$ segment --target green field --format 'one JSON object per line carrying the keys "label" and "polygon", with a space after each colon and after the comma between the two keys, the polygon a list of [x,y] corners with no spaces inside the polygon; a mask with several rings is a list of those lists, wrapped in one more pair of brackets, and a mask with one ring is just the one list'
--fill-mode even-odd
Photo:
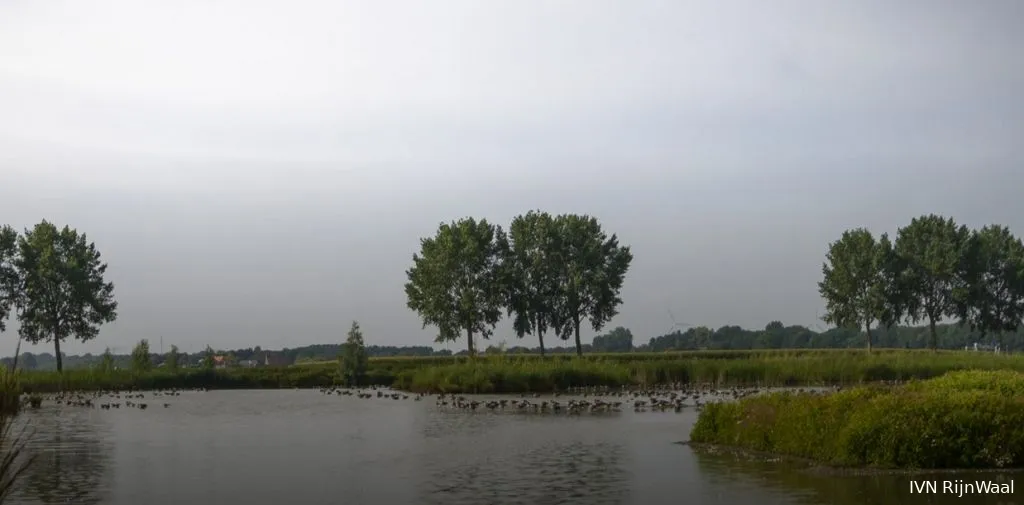
{"label": "green field", "polygon": [[[506,393],[554,391],[577,387],[620,387],[691,383],[745,386],[774,386],[856,384],[881,381],[901,381],[935,377],[950,371],[967,369],[1024,371],[1024,355],[1000,355],[959,351],[900,350],[877,350],[870,354],[860,350],[803,350],[697,351],[662,353],[590,354],[580,358],[574,356],[498,355],[476,357],[404,357],[370,358],[366,385],[387,386],[418,392]],[[129,371],[67,370],[62,374],[54,372],[24,372],[20,380],[27,392],[49,392],[62,390],[204,388],[220,389],[316,387],[338,385],[338,366],[335,361],[282,367],[240,368],[217,370],[186,369],[175,371],[159,370],[137,374]]]}

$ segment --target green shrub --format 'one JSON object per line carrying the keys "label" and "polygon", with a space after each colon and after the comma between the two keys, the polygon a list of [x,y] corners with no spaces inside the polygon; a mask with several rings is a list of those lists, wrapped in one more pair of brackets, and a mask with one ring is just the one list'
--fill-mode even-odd
{"label": "green shrub", "polygon": [[998,468],[1024,465],[1024,399],[1018,393],[1024,389],[1024,374],[1010,371],[963,371],[898,387],[860,387],[827,395],[781,392],[746,398],[738,402],[707,405],[690,434],[692,442],[724,445],[759,451],[803,457],[835,465],[907,468]]}

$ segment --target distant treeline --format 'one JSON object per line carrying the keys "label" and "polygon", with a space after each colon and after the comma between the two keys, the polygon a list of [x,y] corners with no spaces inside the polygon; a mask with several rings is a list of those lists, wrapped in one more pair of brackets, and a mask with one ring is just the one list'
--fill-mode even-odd
{"label": "distant treeline", "polygon": [[[583,344],[584,352],[659,352],[693,350],[801,349],[856,348],[864,346],[865,334],[855,330],[836,328],[825,331],[816,331],[800,325],[786,326],[777,320],[758,330],[743,329],[737,326],[725,326],[716,330],[705,327],[696,327],[651,338],[645,343],[635,342],[631,331],[620,326],[594,339],[594,344]],[[983,349],[990,349],[997,343],[992,336],[987,337],[965,325],[955,324],[941,324],[936,327],[940,349],[973,349],[976,343]],[[926,348],[929,344],[929,327],[900,326],[887,329],[883,327],[872,332],[877,346],[888,348]],[[283,355],[288,363],[335,360],[341,351],[341,344],[317,344],[274,351]],[[466,355],[466,350],[455,353],[426,346],[371,346],[365,347],[370,357],[437,356]],[[49,353],[34,354],[26,352],[21,355],[17,366],[24,369],[51,370],[56,368],[55,357]],[[69,355],[62,356],[66,367],[75,368],[98,366],[103,356],[99,354]],[[539,347],[513,346],[509,347],[491,346],[484,351],[488,354],[539,354]],[[215,352],[222,355],[232,355],[238,361],[255,360],[266,350],[256,347]],[[1004,335],[1004,349],[1011,352],[1024,351],[1024,330]],[[182,354],[179,359],[183,366],[201,366],[205,353]],[[126,369],[131,368],[131,355],[114,355],[114,366]],[[546,348],[546,352],[552,354],[574,353],[577,349],[573,346]],[[152,354],[153,363],[158,365],[166,359],[163,355]],[[9,366],[13,358],[8,357],[0,360],[3,365]]]}
{"label": "distant treeline", "polygon": [[912,219],[908,225],[899,228],[893,241],[885,234],[876,237],[866,228],[847,229],[838,240],[830,244],[822,270],[823,278],[818,287],[828,309],[824,320],[837,326],[865,332],[866,346],[870,349],[880,328],[894,327],[901,323],[928,324],[930,348],[942,347],[937,323],[944,320],[956,320],[983,335],[991,335],[1004,346],[1017,335],[1024,318],[1024,243],[1005,226],[991,225],[972,230],[947,217],[931,214]]}

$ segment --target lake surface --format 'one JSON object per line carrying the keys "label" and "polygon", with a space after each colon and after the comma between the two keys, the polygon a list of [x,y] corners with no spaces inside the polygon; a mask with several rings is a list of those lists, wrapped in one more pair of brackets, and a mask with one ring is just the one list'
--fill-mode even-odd
{"label": "lake surface", "polygon": [[[327,395],[314,390],[196,392],[168,398],[146,398],[147,410],[124,408],[106,410],[48,404],[25,415],[34,430],[31,446],[40,456],[11,502],[29,504],[171,505],[236,504],[257,505],[380,504],[525,504],[651,505],[668,504],[848,505],[883,504],[1024,504],[1024,472],[997,477],[1015,480],[1016,495],[999,496],[911,495],[909,475],[821,476],[770,463],[742,460],[733,456],[702,454],[676,442],[686,440],[698,413],[690,407],[680,412],[632,412],[578,415],[454,410],[436,405],[432,396],[419,401]],[[942,480],[997,478],[989,473],[912,477]]]}

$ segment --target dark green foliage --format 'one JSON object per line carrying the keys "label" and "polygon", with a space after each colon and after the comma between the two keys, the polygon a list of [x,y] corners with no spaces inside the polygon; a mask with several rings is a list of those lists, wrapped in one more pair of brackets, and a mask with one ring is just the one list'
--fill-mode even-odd
{"label": "dark green foliage", "polygon": [[629,352],[633,350],[633,336],[631,331],[624,327],[619,326],[612,330],[606,334],[595,336],[591,347],[594,352]]}
{"label": "dark green foliage", "polygon": [[[873,333],[870,325],[878,321],[889,330],[904,318],[913,323],[928,322],[929,348],[940,348],[940,320],[957,317],[979,335],[966,335],[956,346],[972,344],[992,333],[997,335],[1001,349],[1006,350],[1004,337],[1009,333],[1017,333],[1024,318],[1024,244],[1005,227],[993,225],[974,232],[951,219],[933,214],[916,218],[899,230],[895,244],[890,245],[885,234],[876,242],[868,230],[860,228],[845,232],[840,240],[830,245],[819,288],[828,309],[825,320],[841,327],[865,331],[871,349]],[[1020,335],[1013,335],[1011,347],[1020,348]],[[944,341],[941,347],[952,347]],[[907,348],[916,346],[906,342]]]}
{"label": "dark green foliage", "polygon": [[965,283],[958,292],[958,316],[983,335],[993,333],[998,336],[1000,347],[1004,347],[1003,337],[1006,332],[1016,332],[1024,318],[1024,244],[1005,227],[992,224],[972,233],[967,248],[967,254],[963,271]]}
{"label": "dark green foliage", "polygon": [[204,352],[201,367],[207,370],[211,370],[215,367],[214,356],[215,354],[212,348],[208,344]]}
{"label": "dark green foliage", "polygon": [[623,302],[619,295],[633,255],[628,246],[620,246],[616,235],[607,236],[596,218],[584,215],[567,214],[556,217],[554,224],[555,233],[549,258],[557,268],[558,288],[555,296],[551,301],[555,314],[553,326],[557,335],[564,340],[574,337],[578,356],[582,354],[582,344],[580,340],[580,328],[583,321],[588,319],[594,331],[600,331],[618,312],[618,306]]}
{"label": "dark green foliage", "polygon": [[132,370],[137,373],[147,372],[152,369],[152,362],[148,340],[142,338],[133,349],[131,354],[132,364]]}
{"label": "dark green foliage", "polygon": [[513,316],[513,326],[518,337],[522,338],[525,334],[535,334],[538,339],[540,354],[545,354],[544,333],[553,325],[555,318],[554,308],[551,302],[558,294],[558,268],[551,257],[559,240],[554,218],[546,212],[532,211],[513,219],[509,231],[509,246],[503,272],[503,283],[506,290],[508,315]]}
{"label": "dark green foliage", "polygon": [[117,304],[113,297],[113,284],[103,280],[107,265],[100,260],[100,254],[93,243],[87,242],[86,236],[66,226],[60,230],[51,223],[44,221],[27,231],[18,239],[18,253],[15,264],[20,277],[23,297],[21,310],[18,316],[21,336],[30,342],[53,341],[58,371],[63,370],[60,342],[69,337],[84,341],[94,338],[98,333],[100,325],[115,320]]}
{"label": "dark green foliage", "polygon": [[6,323],[10,315],[11,311],[15,309],[20,300],[21,288],[21,278],[18,272],[16,262],[18,249],[17,245],[18,239],[17,232],[9,226],[3,225],[0,229],[0,332],[6,331]]}
{"label": "dark green foliage", "polygon": [[171,345],[170,351],[168,353],[165,360],[165,365],[168,370],[177,370],[179,366],[180,353],[176,345]]}
{"label": "dark green foliage", "polygon": [[346,386],[351,387],[357,386],[365,384],[365,380],[368,366],[368,358],[362,333],[357,322],[353,321],[352,325],[348,333],[346,342],[343,345],[342,353],[339,357],[340,365],[340,374]]}
{"label": "dark green foliage", "polygon": [[26,370],[32,370],[36,368],[38,364],[35,355],[26,352],[21,354],[19,364],[19,368]]}
{"label": "dark green foliage", "polygon": [[103,354],[99,366],[99,370],[102,372],[109,372],[113,371],[115,367],[113,355],[108,347]]}
{"label": "dark green foliage", "polygon": [[408,307],[421,315],[423,326],[434,325],[440,330],[436,342],[457,341],[465,331],[468,352],[475,355],[474,337],[478,335],[488,339],[502,315],[506,294],[502,281],[502,261],[506,256],[507,240],[501,228],[486,221],[467,218],[455,222],[440,225],[435,237],[421,239],[421,252],[413,255],[413,267],[407,271],[408,281],[405,286]]}
{"label": "dark green foliage", "polygon": [[747,398],[738,402],[707,405],[691,432],[691,441],[740,447],[745,449],[804,457],[836,465],[911,468],[991,468],[1020,467],[1024,462],[1024,374],[1013,371],[972,371],[953,372],[940,378],[899,387],[862,387],[827,395],[781,392]]}
{"label": "dark green foliage", "polygon": [[899,229],[894,248],[901,262],[902,270],[898,278],[899,288],[899,305],[904,308],[907,316],[913,322],[925,321],[929,323],[932,349],[937,348],[937,334],[934,326],[945,317],[956,317],[959,312],[957,289],[962,287],[966,253],[969,243],[970,231],[964,226],[958,226],[953,219],[932,214],[913,219],[909,225]]}
{"label": "dark green foliage", "polygon": [[868,351],[872,346],[872,325],[880,321],[887,323],[892,322],[888,292],[893,264],[892,246],[887,236],[883,234],[877,242],[868,229],[860,228],[844,232],[841,238],[830,245],[823,268],[823,279],[819,284],[819,291],[825,301],[827,311],[823,321],[842,327],[862,330],[866,333]]}

